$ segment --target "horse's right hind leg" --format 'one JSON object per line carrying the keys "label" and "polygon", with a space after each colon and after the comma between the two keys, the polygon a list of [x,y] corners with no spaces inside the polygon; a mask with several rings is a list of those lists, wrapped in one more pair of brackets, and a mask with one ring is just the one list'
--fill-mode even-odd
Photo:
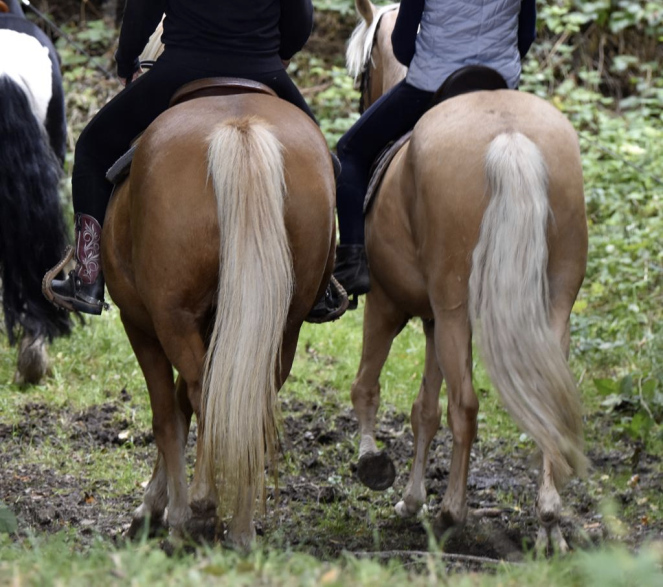
{"label": "horse's right hind leg", "polygon": [[[562,506],[562,502],[551,471],[551,460],[544,452],[539,490],[536,501],[537,514],[539,518],[540,524],[536,539],[535,550],[539,553],[545,553],[549,547],[560,553],[565,553],[569,551],[569,547],[563,536],[560,526]],[[563,351],[568,361],[570,341],[570,315],[572,300],[566,302],[556,298],[552,303],[551,318],[551,328],[560,344]]]}
{"label": "horse's right hind leg", "polygon": [[375,427],[376,417],[380,402],[380,390],[379,377],[390,350],[393,340],[406,324],[408,316],[398,309],[387,297],[377,282],[366,298],[364,318],[362,354],[357,376],[352,386],[351,394],[354,410],[358,419],[360,439],[358,469],[358,477],[365,486],[375,490],[385,490],[393,484],[396,472],[392,461],[386,453],[378,450],[375,440]]}

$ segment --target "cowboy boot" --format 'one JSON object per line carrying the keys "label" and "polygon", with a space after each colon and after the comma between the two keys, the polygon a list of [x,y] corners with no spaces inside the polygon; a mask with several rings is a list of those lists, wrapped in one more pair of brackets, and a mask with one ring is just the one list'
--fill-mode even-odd
{"label": "cowboy boot", "polygon": [[[104,280],[101,268],[100,243],[101,239],[101,225],[94,217],[84,214],[76,214],[75,220],[76,242],[75,250],[69,247],[64,259],[44,276],[43,291],[47,298],[56,305],[74,311],[98,315],[108,306],[104,301]],[[76,266],[63,281],[52,279],[75,254]]]}
{"label": "cowboy boot", "polygon": [[364,245],[338,245],[336,252],[336,259],[334,272],[334,276],[343,287],[347,293],[348,297],[353,296],[349,308],[354,310],[357,306],[357,296],[365,294],[370,291],[370,282],[368,264]]}

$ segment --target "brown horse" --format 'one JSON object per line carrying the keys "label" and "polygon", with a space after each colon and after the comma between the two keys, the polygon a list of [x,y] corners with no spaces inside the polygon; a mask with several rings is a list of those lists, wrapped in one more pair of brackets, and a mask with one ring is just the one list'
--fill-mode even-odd
{"label": "brown horse", "polygon": [[[248,94],[202,97],[176,105],[157,118],[139,140],[129,178],[116,190],[106,216],[103,241],[103,265],[109,293],[120,310],[123,323],[145,377],[153,414],[153,428],[159,456],[141,506],[135,511],[132,533],[149,518],[159,521],[167,507],[167,523],[175,534],[194,535],[207,529],[220,503],[225,502],[233,513],[227,538],[233,543],[248,547],[255,535],[252,519],[255,502],[263,491],[266,450],[272,465],[277,447],[277,392],[291,370],[301,324],[330,279],[335,248],[334,175],[326,144],[318,128],[302,111],[271,94]],[[184,454],[192,410],[198,421],[197,456],[193,482],[188,497]],[[172,368],[180,375],[176,386]]]}
{"label": "brown horse", "polygon": [[[402,499],[395,507],[400,516],[414,516],[426,501],[424,479],[429,446],[440,424],[439,392],[444,377],[447,383],[448,403],[447,416],[453,437],[449,483],[434,526],[438,534],[465,521],[467,514],[466,489],[471,446],[477,433],[478,400],[472,385],[472,334],[474,330],[488,373],[508,410],[544,453],[537,507],[541,524],[536,547],[568,548],[559,528],[561,503],[557,487],[573,472],[581,472],[586,464],[582,449],[581,411],[575,382],[567,364],[570,313],[585,273],[588,242],[580,154],[576,133],[561,113],[543,100],[517,90],[478,91],[450,99],[428,110],[391,163],[366,219],[366,242],[372,288],[366,299],[361,363],[352,388],[352,401],[359,421],[360,439],[359,477],[370,487],[382,490],[392,484],[395,473],[390,458],[377,450],[374,431],[380,399],[379,376],[393,341],[410,317],[422,317],[426,339],[425,367],[420,390],[411,412],[415,443],[413,467]],[[369,105],[406,73],[395,62],[389,38],[398,6],[378,9],[367,0],[357,0],[357,9],[364,19],[355,32],[348,50],[348,64],[355,77],[364,69],[364,105]]]}

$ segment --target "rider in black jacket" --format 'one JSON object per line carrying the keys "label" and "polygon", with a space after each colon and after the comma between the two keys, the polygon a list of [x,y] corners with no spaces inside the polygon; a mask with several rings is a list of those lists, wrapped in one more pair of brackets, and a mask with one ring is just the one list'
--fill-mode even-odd
{"label": "rider in black jacket", "polygon": [[[248,78],[268,85],[283,99],[293,103],[314,119],[310,109],[285,70],[285,63],[303,47],[311,32],[313,21],[312,0],[127,0],[116,58],[119,77],[127,87],[100,110],[81,134],[76,146],[72,182],[76,235],[76,267],[66,279],[52,281],[52,292],[55,303],[69,309],[98,315],[103,309],[104,285],[100,257],[101,228],[113,186],[105,179],[106,171],[130,147],[130,142],[167,108],[171,97],[178,88],[188,82],[207,77],[224,76]],[[163,52],[151,69],[136,79],[139,69],[138,57],[164,13]]]}

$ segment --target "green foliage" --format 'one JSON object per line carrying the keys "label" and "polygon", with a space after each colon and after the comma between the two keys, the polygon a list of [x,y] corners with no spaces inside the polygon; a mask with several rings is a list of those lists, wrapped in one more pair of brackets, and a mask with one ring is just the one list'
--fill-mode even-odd
{"label": "green foliage", "polygon": [[314,0],[313,4],[316,10],[337,12],[341,14],[347,15],[355,13],[355,5],[354,0]]}
{"label": "green foliage", "polygon": [[16,517],[13,513],[7,506],[0,502],[0,534],[11,534],[17,531],[18,527],[18,523]]}

